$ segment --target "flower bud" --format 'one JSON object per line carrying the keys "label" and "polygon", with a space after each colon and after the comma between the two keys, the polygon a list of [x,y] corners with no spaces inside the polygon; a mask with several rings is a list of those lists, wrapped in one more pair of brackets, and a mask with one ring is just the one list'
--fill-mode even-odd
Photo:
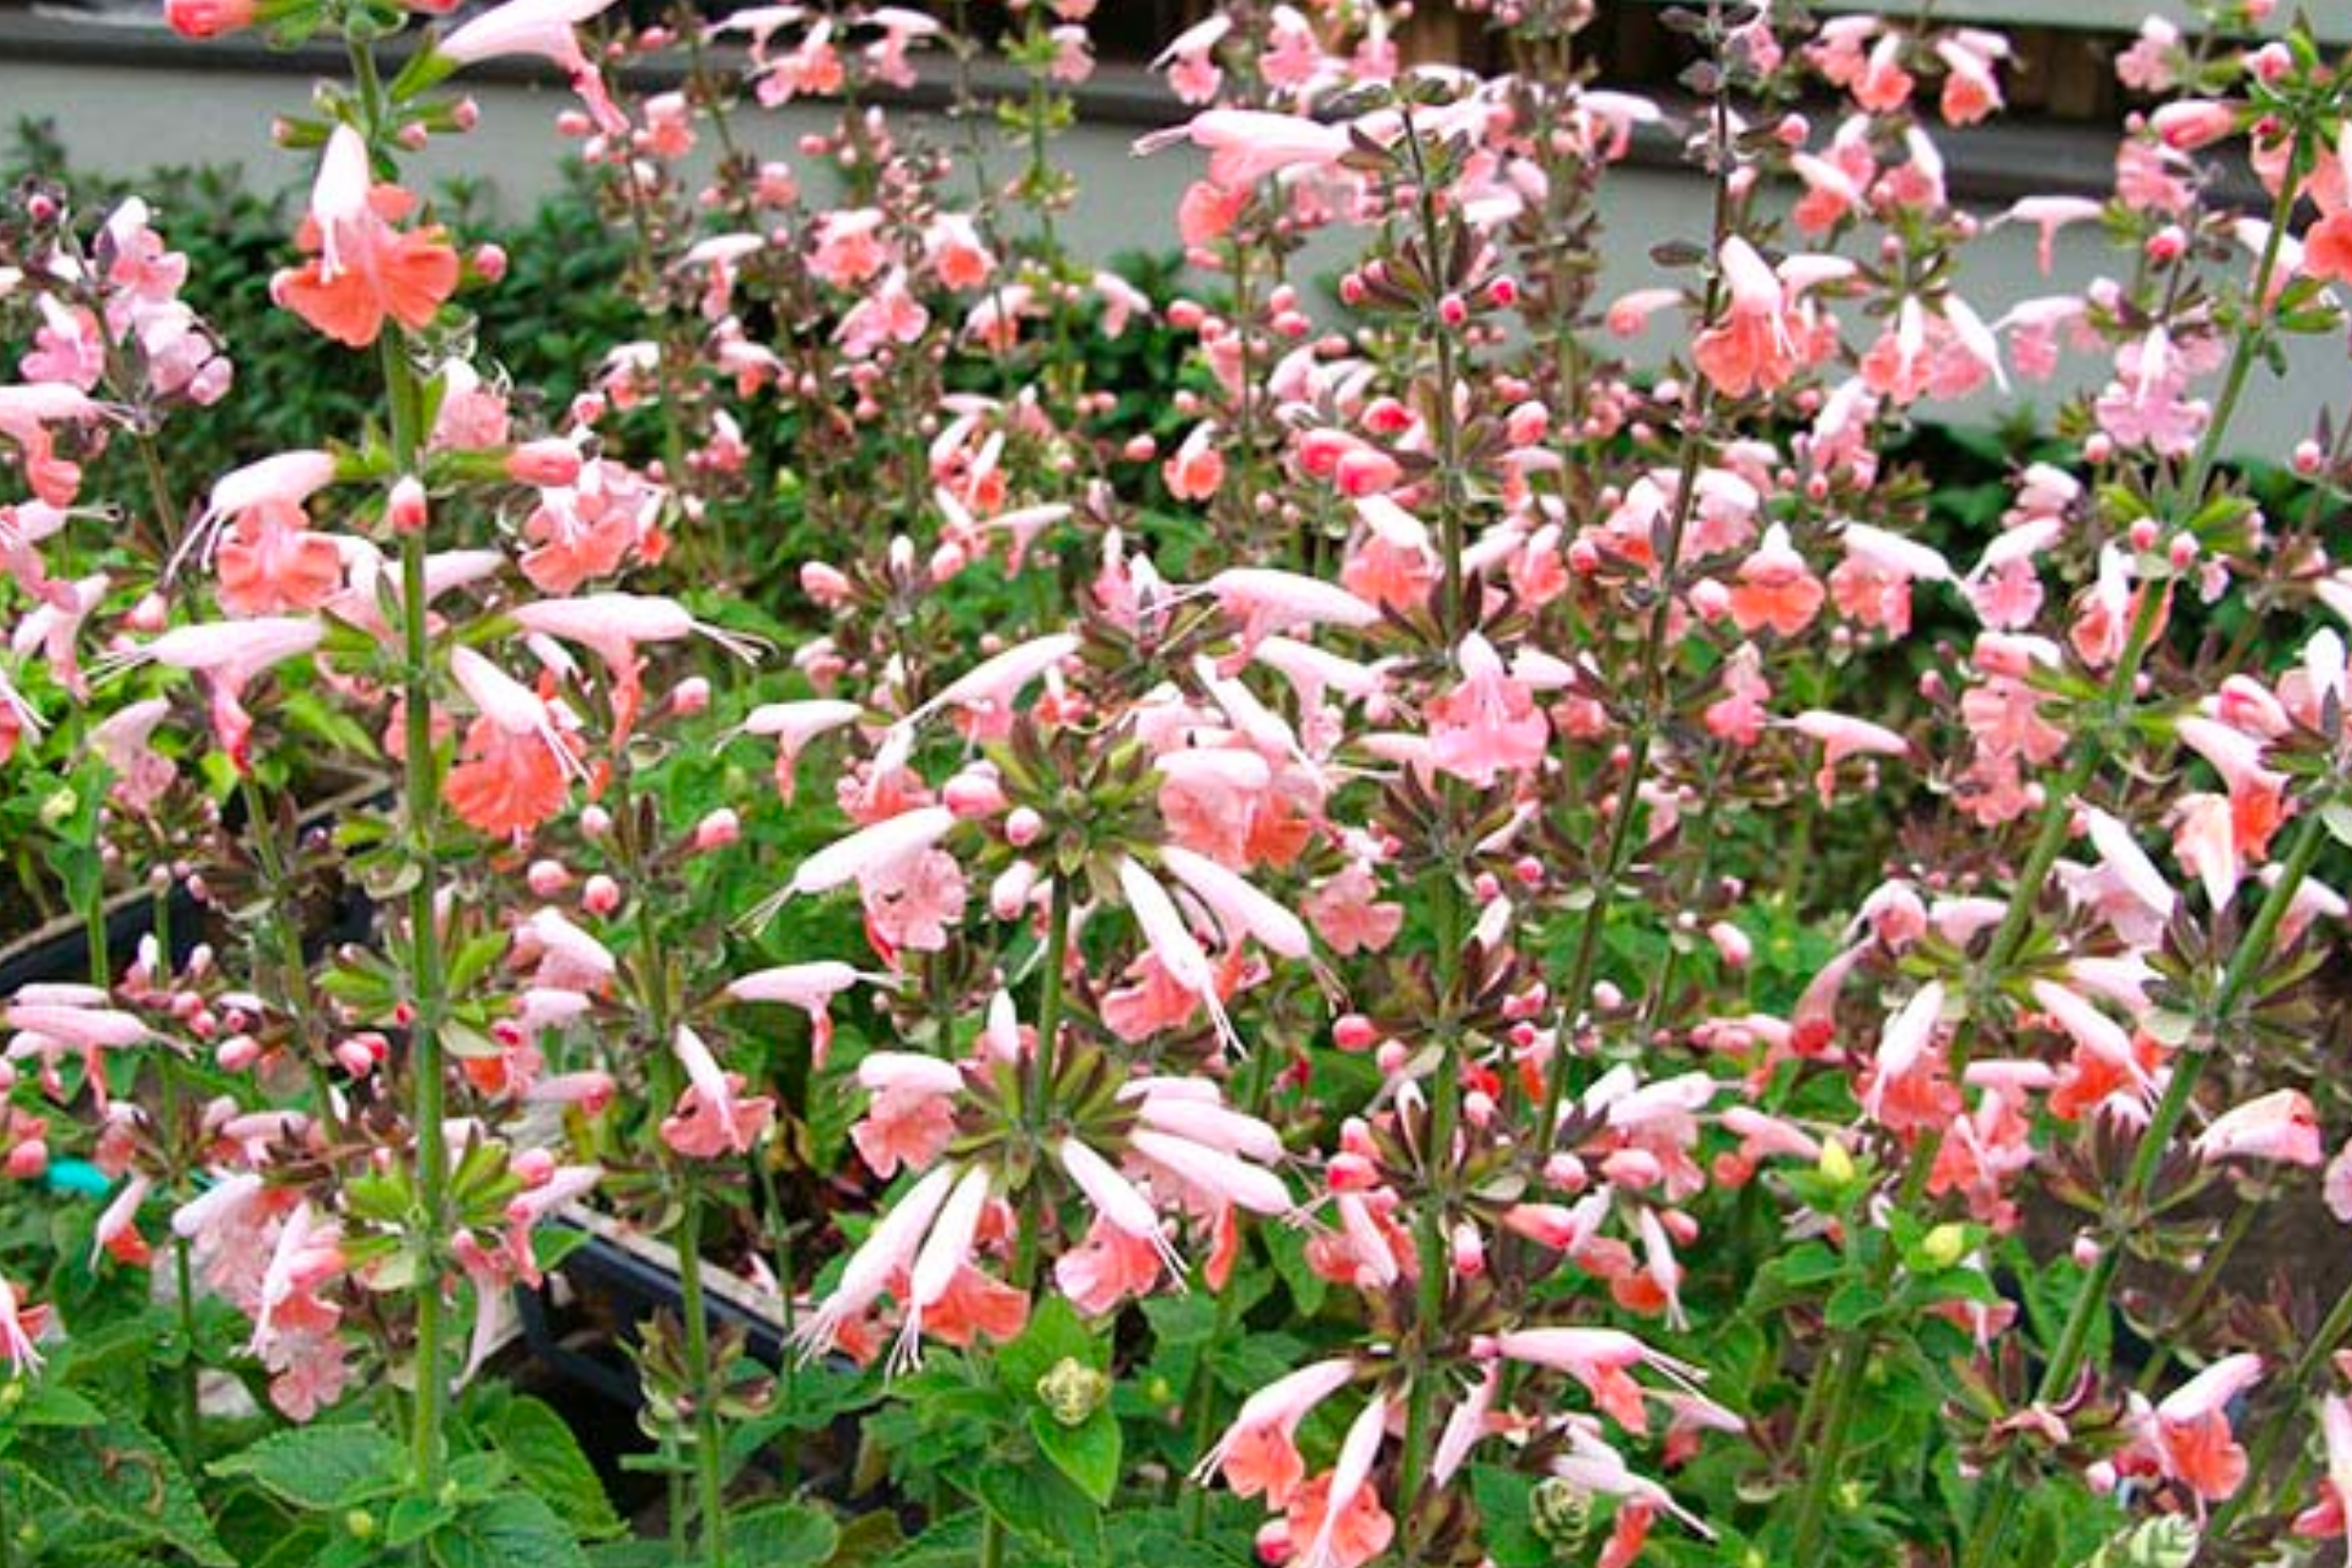
{"label": "flower bud", "polygon": [[615,878],[603,873],[597,873],[588,878],[583,889],[581,905],[587,913],[601,917],[609,916],[619,908],[622,901],[622,889]]}
{"label": "flower bud", "polygon": [[1958,1264],[1966,1252],[1966,1231],[1957,1223],[1944,1222],[1931,1229],[1922,1240],[1921,1252],[1934,1268],[1947,1270]]}
{"label": "flower bud", "polygon": [[386,525],[395,534],[420,533],[427,526],[429,519],[428,497],[422,483],[411,474],[396,481],[388,494],[385,516]]}
{"label": "flower bud", "polygon": [[1042,815],[1033,809],[1024,806],[1015,809],[1005,818],[1004,829],[1007,839],[1015,848],[1025,848],[1035,843],[1044,831],[1045,824]]}
{"label": "flower bud", "polygon": [[571,486],[578,480],[582,466],[581,452],[571,442],[558,438],[551,438],[522,444],[507,454],[505,465],[507,475],[517,483],[543,488],[562,488]]}
{"label": "flower bud", "polygon": [[741,831],[739,816],[732,809],[718,808],[706,814],[697,825],[693,837],[693,848],[697,852],[705,853],[732,845],[739,839]]}
{"label": "flower bud", "polygon": [[1109,1395],[1111,1381],[1104,1373],[1066,1355],[1040,1379],[1034,1387],[1039,1399],[1058,1424],[1070,1429],[1084,1425]]}

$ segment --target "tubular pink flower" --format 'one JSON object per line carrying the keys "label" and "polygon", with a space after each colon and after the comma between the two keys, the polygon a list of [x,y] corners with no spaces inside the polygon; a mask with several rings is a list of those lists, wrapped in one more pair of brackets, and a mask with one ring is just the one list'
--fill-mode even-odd
{"label": "tubular pink flower", "polygon": [[1925,1059],[1939,1025],[1946,993],[1941,983],[1932,981],[1920,987],[1885,1026],[1875,1056],[1872,1085],[1864,1099],[1864,1110],[1874,1119],[1880,1118],[1886,1090],[1913,1071]]}
{"label": "tubular pink flower", "polygon": [[2324,1162],[2320,1130],[2311,1101],[2302,1091],[2283,1088],[2238,1106],[2214,1118],[2191,1146],[2201,1159],[2251,1158],[2315,1167]]}
{"label": "tubular pink flower", "polygon": [[1151,952],[1173,981],[1200,1001],[1210,1013],[1220,1041],[1238,1055],[1241,1045],[1219,999],[1214,971],[1199,944],[1163,887],[1132,857],[1121,856],[1116,872],[1123,894]]}
{"label": "tubular pink flower", "polygon": [[1242,877],[1206,856],[1170,843],[1159,850],[1160,862],[1209,907],[1232,943],[1247,933],[1271,951],[1287,958],[1305,960],[1311,956],[1311,942],[1304,922]]}
{"label": "tubular pink flower", "polygon": [[1054,634],[1031,640],[1005,650],[977,666],[945,687],[908,716],[903,724],[912,724],[942,708],[959,706],[996,709],[1010,703],[1021,690],[1076,653],[1081,641],[1076,634]]}
{"label": "tubular pink flower", "polygon": [[761,924],[791,896],[827,892],[932,848],[957,825],[953,812],[944,806],[920,807],[852,832],[804,860],[783,890],[754,913],[754,919]]}
{"label": "tubular pink flower", "polygon": [[986,1166],[976,1163],[965,1169],[912,1262],[904,1324],[890,1364],[892,1371],[919,1366],[922,1324],[925,1311],[945,1297],[959,1272],[970,1260],[981,1217],[989,1195],[992,1176]]}
{"label": "tubular pink flower", "polygon": [[1108,1223],[1131,1236],[1149,1242],[1179,1287],[1185,1278],[1183,1262],[1167,1238],[1159,1217],[1147,1198],[1113,1165],[1090,1146],[1073,1138],[1060,1141],[1055,1151],[1061,1167],[1097,1213]]}
{"label": "tubular pink flower", "polygon": [[[1232,1466],[1241,1449],[1271,1433],[1286,1444],[1301,1424],[1321,1404],[1355,1380],[1359,1371],[1353,1361],[1336,1359],[1314,1363],[1273,1381],[1246,1399],[1228,1428],[1193,1469],[1192,1478],[1203,1485],[1221,1473],[1233,1484]],[[1284,1506],[1288,1499],[1269,1497],[1272,1506]]]}
{"label": "tubular pink flower", "polygon": [[1367,1482],[1386,1430],[1389,1411],[1387,1395],[1377,1392],[1348,1428],[1334,1464],[1320,1527],[1299,1561],[1301,1568],[1330,1568],[1335,1561],[1332,1550],[1334,1533],[1358,1493]]}
{"label": "tubular pink flower", "polygon": [[480,714],[508,736],[540,739],[564,773],[583,781],[588,773],[555,721],[547,701],[471,649],[460,645],[450,652],[451,674]]}
{"label": "tubular pink flower", "polygon": [[1230,190],[1245,190],[1267,177],[1292,168],[1327,168],[1336,164],[1351,149],[1348,129],[1291,115],[1242,109],[1212,108],[1197,115],[1184,125],[1156,132],[1138,140],[1133,150],[1138,155],[1148,155],[1186,140],[1208,153],[1211,182]]}
{"label": "tubular pink flower", "polygon": [[869,974],[839,961],[818,961],[768,968],[739,977],[727,985],[727,994],[738,1002],[777,1004],[800,1008],[809,1018],[813,1030],[815,1064],[821,1067],[829,1051],[832,1031],[829,1006],[833,998],[863,981],[885,985],[893,984],[889,976]]}
{"label": "tubular pink flower", "polygon": [[860,1060],[855,1070],[859,1084],[874,1094],[904,1093],[936,1096],[955,1096],[965,1088],[964,1073],[956,1064],[938,1058],[908,1052],[874,1051]]}
{"label": "tubular pink flower", "polygon": [[439,43],[438,53],[464,66],[508,54],[543,57],[564,71],[605,135],[621,135],[628,129],[627,121],[608,98],[595,66],[587,59],[575,29],[608,9],[613,0],[508,0],[462,27]]}
{"label": "tubular pink flower", "polygon": [[803,1364],[832,1348],[843,1325],[864,1313],[880,1297],[893,1276],[910,1263],[959,1176],[958,1166],[945,1162],[926,1175],[880,1221],[848,1261],[832,1292],[803,1321],[794,1335]]}
{"label": "tubular pink flower", "polygon": [[1138,1127],[1129,1134],[1129,1144],[1136,1154],[1162,1167],[1183,1181],[1208,1193],[1219,1200],[1263,1215],[1289,1215],[1295,1211],[1289,1192],[1280,1177],[1233,1155],[1177,1137]]}

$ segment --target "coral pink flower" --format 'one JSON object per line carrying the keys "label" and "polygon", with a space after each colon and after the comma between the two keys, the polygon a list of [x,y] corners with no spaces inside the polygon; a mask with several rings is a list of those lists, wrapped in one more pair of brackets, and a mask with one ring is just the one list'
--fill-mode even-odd
{"label": "coral pink flower", "polygon": [[961,1174],[955,1165],[943,1163],[932,1168],[893,1205],[849,1258],[832,1292],[796,1329],[794,1338],[804,1362],[833,1348],[850,1323],[863,1317],[911,1262]]}
{"label": "coral pink flower", "polygon": [[1768,528],[1760,545],[1737,569],[1737,583],[1729,593],[1730,614],[1742,632],[1750,635],[1768,625],[1784,637],[1794,637],[1811,622],[1825,600],[1825,589],[1791,545],[1786,528],[1776,523]]}
{"label": "coral pink flower", "polygon": [[184,37],[201,40],[241,30],[254,25],[259,9],[256,0],[166,0],[165,19],[171,29]]}
{"label": "coral pink flower", "polygon": [[1217,427],[1212,420],[1199,423],[1163,465],[1162,473],[1170,494],[1181,501],[1204,502],[1214,498],[1225,480],[1225,458],[1214,444]]}
{"label": "coral pink flower", "polygon": [[2343,1537],[2352,1532],[2352,1403],[2341,1395],[2330,1394],[2320,1403],[2320,1422],[2326,1457],[2326,1472],[2319,1501],[2296,1517],[2292,1529],[2297,1536],[2323,1539]]}
{"label": "coral pink flower", "polygon": [[1352,862],[1308,895],[1301,906],[1305,916],[1332,950],[1346,957],[1360,951],[1384,951],[1402,929],[1405,912],[1402,904],[1379,901],[1379,885],[1369,866],[1360,860]]}
{"label": "coral pink flower", "polygon": [[1194,1478],[1202,1483],[1220,1475],[1236,1495],[1247,1498],[1264,1494],[1270,1508],[1287,1508],[1304,1478],[1304,1463],[1293,1442],[1298,1427],[1311,1411],[1356,1378],[1357,1368],[1350,1360],[1329,1360],[1291,1372],[1250,1395],[1228,1428],[1195,1469]]}
{"label": "coral pink flower", "polygon": [[45,1363],[36,1344],[48,1329],[51,1315],[49,1308],[26,1305],[5,1276],[0,1276],[0,1358],[5,1358],[14,1373],[23,1376],[38,1371]]}
{"label": "coral pink flower", "polygon": [[1501,774],[1529,772],[1540,766],[1549,736],[1549,726],[1525,682],[1512,678],[1492,646],[1478,633],[1470,634],[1456,652],[1463,679],[1449,692],[1427,706],[1432,765],[1482,788],[1490,787]]}
{"label": "coral pink flower", "polygon": [[1833,798],[1838,763],[1852,755],[1908,756],[1911,747],[1901,736],[1867,721],[1821,710],[1808,710],[1790,719],[1790,727],[1807,737],[1824,743],[1825,751],[1822,766],[1815,776],[1816,788],[1825,806]]}
{"label": "coral pink flower", "polygon": [[252,617],[315,610],[335,597],[342,583],[342,557],[334,540],[310,530],[307,516],[298,505],[268,500],[239,514],[216,550],[219,594],[223,607],[238,616]]}
{"label": "coral pink flower", "polygon": [[613,0],[509,0],[467,23],[438,44],[438,53],[462,65],[512,55],[543,57],[566,73],[573,87],[605,135],[619,136],[628,131],[628,121],[608,97],[599,67],[586,56],[576,30],[579,25],[598,17]]}
{"label": "coral pink flower", "polygon": [[1745,239],[1732,235],[1722,245],[1717,259],[1729,299],[1721,317],[1700,333],[1692,347],[1692,359],[1700,373],[1726,396],[1739,397],[1770,392],[1785,383],[1800,362],[1788,318],[1788,303],[1781,281]]}
{"label": "coral pink flower", "polygon": [[2209,1161],[2234,1158],[2258,1159],[2317,1167],[2324,1158],[2316,1115],[2308,1098],[2300,1091],[2283,1088],[2238,1106],[2214,1119],[2191,1146],[2200,1158]]}
{"label": "coral pink flower", "polygon": [[1229,190],[1246,190],[1270,175],[1291,168],[1325,168],[1336,164],[1351,147],[1348,129],[1294,116],[1244,109],[1218,108],[1205,111],[1182,126],[1156,132],[1138,141],[1134,150],[1145,155],[1185,140],[1210,153],[1209,180]]}
{"label": "coral pink flower", "polygon": [[485,833],[500,836],[526,834],[561,809],[572,778],[586,776],[579,756],[583,744],[564,723],[559,710],[468,648],[459,647],[450,656],[452,674],[479,714],[467,735],[461,759],[449,773],[445,787],[451,809],[463,820]]}
{"label": "coral pink flower", "polygon": [[2163,1476],[2186,1484],[2202,1503],[2223,1501],[2235,1493],[2246,1479],[2248,1459],[2232,1433],[2226,1406],[2264,1377],[2264,1363],[2258,1355],[2238,1353],[2217,1362],[2151,1410],[2144,1400],[2132,1395],[2135,1457]]}
{"label": "coral pink flower", "polygon": [[691,1029],[681,1024],[676,1032],[674,1046],[691,1080],[675,1114],[662,1121],[660,1132],[663,1141],[679,1154],[698,1159],[746,1154],[774,1119],[774,1101],[767,1098],[739,1098],[744,1081],[741,1075],[723,1072],[700,1038]]}
{"label": "coral pink flower", "polygon": [[308,618],[267,617],[221,623],[189,625],[172,629],[146,643],[103,661],[111,669],[151,661],[204,675],[210,686],[211,715],[217,741],[241,774],[247,767],[253,719],[239,702],[244,687],[270,666],[315,650],[325,637],[322,623]]}
{"label": "coral pink flower", "polygon": [[355,349],[373,345],[388,316],[411,331],[421,331],[456,290],[459,275],[458,256],[437,225],[408,232],[394,226],[414,209],[416,198],[397,185],[373,183],[368,154],[355,130],[340,124],[331,139],[296,243],[313,258],[299,268],[279,272],[271,282],[272,298],[326,335]]}
{"label": "coral pink flower", "polygon": [[2334,213],[2312,225],[2304,239],[2303,269],[2307,276],[2321,280],[2352,284],[2352,210]]}
{"label": "coral pink flower", "polygon": [[834,961],[820,961],[772,967],[742,976],[728,984],[727,994],[738,1002],[782,1004],[806,1012],[813,1029],[813,1065],[823,1068],[833,1033],[829,1008],[832,999],[865,980],[887,985],[889,977],[866,974],[847,964]]}
{"label": "coral pink flower", "polygon": [[1507,1331],[1481,1344],[1477,1351],[1566,1373],[1584,1387],[1600,1409],[1627,1430],[1639,1434],[1648,1431],[1642,1386],[1630,1376],[1632,1367],[1647,1367],[1691,1393],[1706,1375],[1698,1368],[1651,1348],[1634,1336],[1620,1330],[1597,1328],[1557,1328]]}

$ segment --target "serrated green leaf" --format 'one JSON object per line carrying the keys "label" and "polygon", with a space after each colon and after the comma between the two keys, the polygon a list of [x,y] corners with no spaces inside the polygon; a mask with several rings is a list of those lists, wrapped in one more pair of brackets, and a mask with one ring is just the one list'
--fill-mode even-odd
{"label": "serrated green leaf", "polygon": [[543,1500],[526,1492],[492,1500],[468,1510],[429,1539],[430,1552],[440,1568],[586,1568],[587,1558],[571,1531]]}
{"label": "serrated green leaf", "polygon": [[839,1541],[839,1531],[832,1518],[821,1509],[806,1503],[789,1502],[758,1507],[729,1519],[726,1529],[730,1559],[761,1568],[811,1568],[831,1558]]}
{"label": "serrated green leaf", "polygon": [[1099,1407],[1076,1426],[1065,1425],[1043,1408],[1031,1408],[1028,1425],[1033,1437],[1048,1461],[1100,1506],[1108,1506],[1117,1485],[1122,1450],[1121,1429],[1116,1417],[1108,1407]]}
{"label": "serrated green leaf", "polygon": [[397,1442],[373,1426],[348,1423],[293,1428],[274,1434],[237,1453],[214,1462],[208,1468],[215,1477],[247,1479],[284,1502],[311,1512],[342,1507],[392,1491],[401,1482],[406,1462]]}
{"label": "serrated green leaf", "polygon": [[521,1484],[548,1503],[580,1537],[600,1539],[621,1534],[624,1528],[595,1471],[568,1425],[549,1405],[526,1395],[506,1400],[483,1424],[483,1430]]}

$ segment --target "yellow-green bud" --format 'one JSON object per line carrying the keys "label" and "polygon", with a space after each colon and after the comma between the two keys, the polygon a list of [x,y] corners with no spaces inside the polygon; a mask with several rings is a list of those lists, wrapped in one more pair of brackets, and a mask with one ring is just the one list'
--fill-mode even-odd
{"label": "yellow-green bud", "polygon": [[1036,1394],[1056,1421],[1066,1427],[1077,1427],[1087,1421],[1107,1396],[1112,1383],[1106,1375],[1072,1357],[1063,1357],[1036,1385]]}
{"label": "yellow-green bud", "polygon": [[377,1520],[369,1510],[354,1508],[346,1513],[344,1520],[345,1526],[350,1535],[358,1539],[366,1540],[373,1538],[377,1531]]}
{"label": "yellow-green bud", "polygon": [[1818,1164],[1818,1172],[1824,1178],[1840,1187],[1847,1186],[1855,1180],[1857,1171],[1853,1158],[1841,1141],[1833,1138],[1825,1141]]}
{"label": "yellow-green bud", "polygon": [[1966,1246],[1966,1233],[1963,1227],[1956,1223],[1946,1222],[1936,1226],[1925,1235],[1921,1244],[1922,1254],[1937,1269],[1950,1269],[1959,1263],[1964,1254]]}
{"label": "yellow-green bud", "polygon": [[54,831],[69,821],[79,809],[78,795],[71,788],[59,788],[44,799],[39,810],[39,818],[45,828]]}

